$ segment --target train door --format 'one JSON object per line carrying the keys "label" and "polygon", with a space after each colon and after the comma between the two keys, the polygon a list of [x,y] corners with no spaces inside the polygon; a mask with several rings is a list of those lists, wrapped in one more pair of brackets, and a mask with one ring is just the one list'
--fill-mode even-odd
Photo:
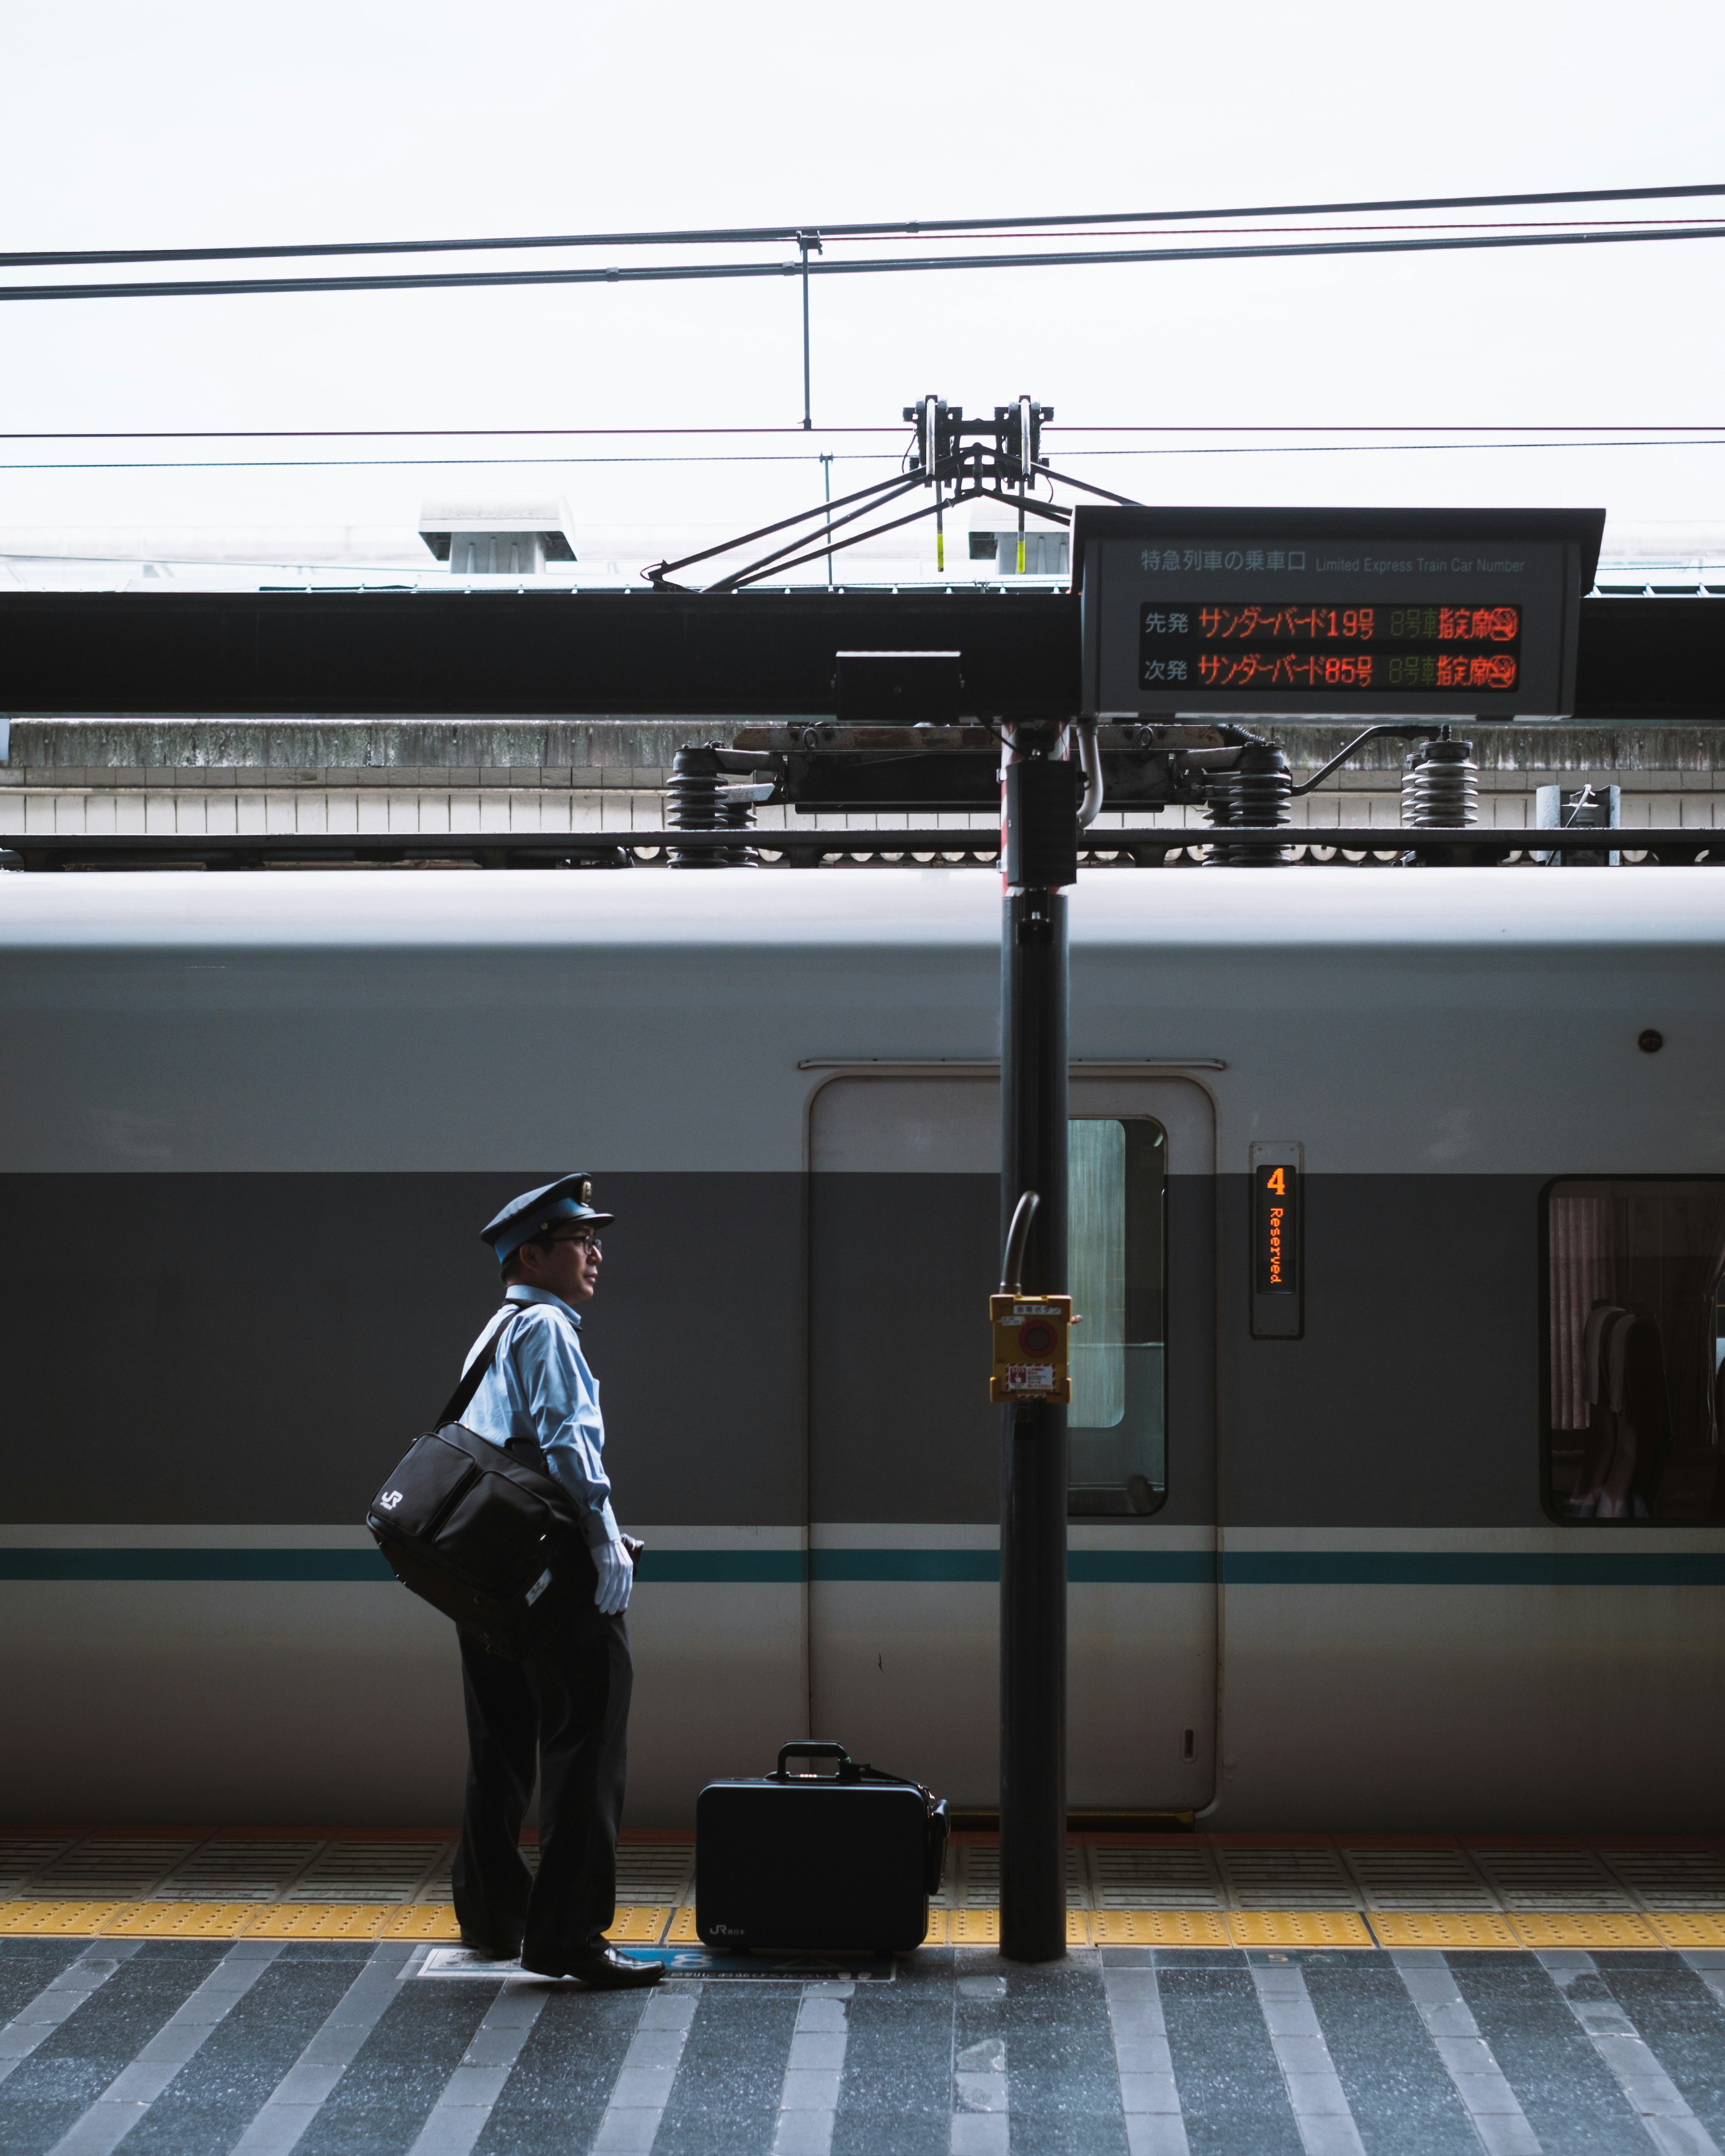
{"label": "train door", "polygon": [[[999,1410],[988,1404],[986,1296],[999,1276],[999,1089],[992,1073],[836,1076],[814,1098],[810,1132],[810,1732],[844,1741],[857,1755],[930,1783],[959,1804],[992,1807],[997,1796]],[[1076,1337],[1070,1518],[1069,1791],[1074,1810],[1193,1809],[1209,1801],[1214,1787],[1214,1122],[1209,1095],[1180,1078],[1074,1075],[1071,1089],[1071,1289],[1086,1323]]]}

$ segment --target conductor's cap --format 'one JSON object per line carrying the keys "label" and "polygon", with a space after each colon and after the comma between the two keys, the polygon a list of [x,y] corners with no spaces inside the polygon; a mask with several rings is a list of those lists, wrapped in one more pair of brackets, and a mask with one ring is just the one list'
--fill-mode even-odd
{"label": "conductor's cap", "polygon": [[597,1209],[592,1203],[592,1182],[585,1173],[574,1173],[521,1195],[505,1206],[481,1231],[482,1240],[493,1248],[500,1263],[506,1265],[521,1245],[566,1222],[582,1222],[600,1226],[614,1220],[616,1215]]}

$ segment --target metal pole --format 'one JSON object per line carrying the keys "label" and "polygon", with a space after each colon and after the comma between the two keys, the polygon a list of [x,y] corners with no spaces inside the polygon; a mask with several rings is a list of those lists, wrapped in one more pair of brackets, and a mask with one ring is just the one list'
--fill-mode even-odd
{"label": "metal pole", "polygon": [[811,249],[822,252],[818,235],[799,233],[797,239],[801,257],[803,366],[804,408],[802,424],[804,431],[812,429],[809,296],[809,259]]}
{"label": "metal pole", "polygon": [[[831,475],[830,469],[834,453],[821,453],[820,459],[823,465],[824,498],[826,506],[825,526],[825,538],[829,547],[831,537]],[[833,555],[829,552],[826,557],[827,584],[829,589],[834,586]]]}
{"label": "metal pole", "polygon": [[[1063,1956],[1066,1943],[1065,1840],[1067,1408],[1036,1401],[1002,1409],[1000,1862],[1001,1951],[1010,1958],[1034,1963]],[[1004,901],[1002,986],[1002,1245],[1021,1192],[1040,1194],[1022,1274],[1026,1293],[1065,1292],[1067,1262],[1067,936],[1065,898],[1059,890],[1009,887]]]}

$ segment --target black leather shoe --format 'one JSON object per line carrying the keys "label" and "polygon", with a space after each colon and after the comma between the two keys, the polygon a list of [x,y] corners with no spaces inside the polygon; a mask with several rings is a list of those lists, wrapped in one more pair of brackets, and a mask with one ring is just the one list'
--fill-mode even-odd
{"label": "black leather shoe", "polygon": [[464,1931],[460,1938],[461,1946],[485,1961],[503,1963],[513,1961],[518,1957],[521,1948],[520,1941],[507,1944],[484,1940]]}
{"label": "black leather shoe", "polygon": [[608,1946],[562,1969],[541,1969],[522,1959],[523,1973],[551,1978],[576,1979],[588,1988],[599,1989],[645,1988],[659,1984],[665,1974],[662,1964],[638,1961]]}

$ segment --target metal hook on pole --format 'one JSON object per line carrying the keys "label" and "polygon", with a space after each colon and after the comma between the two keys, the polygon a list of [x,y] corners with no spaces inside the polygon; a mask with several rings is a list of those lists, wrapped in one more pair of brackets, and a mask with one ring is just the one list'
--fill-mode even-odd
{"label": "metal hook on pole", "polygon": [[1083,793],[1078,812],[1078,822],[1081,828],[1091,826],[1103,805],[1104,793],[1103,770],[1098,745],[1096,720],[1081,718],[1075,722],[1081,768],[1084,783]]}
{"label": "metal hook on pole", "polygon": [[1025,1189],[1019,1197],[1009,1227],[1003,1259],[1003,1275],[999,1291],[999,1294],[1016,1296],[1020,1293],[1024,1255],[1033,1219],[1040,1203],[1039,1193]]}

